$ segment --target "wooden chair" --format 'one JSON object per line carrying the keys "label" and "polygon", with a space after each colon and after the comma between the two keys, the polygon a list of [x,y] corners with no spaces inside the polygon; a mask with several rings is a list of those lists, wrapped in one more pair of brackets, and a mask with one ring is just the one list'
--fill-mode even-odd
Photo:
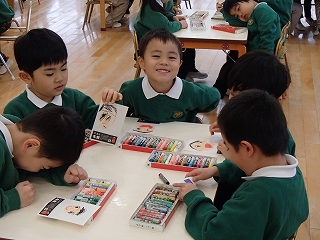
{"label": "wooden chair", "polygon": [[[23,13],[24,9],[24,2],[26,2],[26,0],[18,0],[19,5],[21,13]],[[38,4],[40,5],[40,0],[38,0]]]}
{"label": "wooden chair", "polygon": [[137,61],[138,60],[139,52],[139,47],[138,38],[136,32],[137,31],[133,31],[133,36],[134,52],[134,59],[135,61],[134,66],[136,69],[135,76],[134,74],[134,79],[135,79],[139,77],[140,77],[141,71],[141,70],[140,66]]}
{"label": "wooden chair", "polygon": [[288,69],[288,65],[286,53],[287,53],[288,49],[286,46],[286,40],[289,33],[290,23],[290,21],[282,28],[281,35],[278,41],[275,52],[275,55],[279,60],[284,59],[285,59],[285,64]]}
{"label": "wooden chair", "polygon": [[[83,30],[86,23],[90,23],[90,21],[94,5],[96,4],[100,4],[100,1],[98,0],[87,0],[86,5],[87,5],[85,15],[83,24],[82,29]],[[113,23],[113,3],[111,1],[107,0],[105,0],[105,4],[108,4],[110,6],[111,10],[110,12],[112,21]],[[112,27],[113,29],[113,26]]]}
{"label": "wooden chair", "polygon": [[191,5],[191,1],[189,0],[177,0],[174,4],[175,7],[181,8],[181,1],[184,1],[185,3],[186,9],[190,9],[188,8],[192,9]]}
{"label": "wooden chair", "polygon": [[[20,25],[17,20],[13,19],[12,18],[12,22],[16,24],[16,26],[11,26],[7,31],[0,35],[0,41],[14,41],[20,36],[25,34],[29,31],[30,27],[30,23],[32,4],[32,0],[30,0],[28,10],[26,22],[25,26],[20,26]],[[0,60],[6,68],[11,77],[12,80],[15,80],[15,78],[5,61],[2,56],[0,56]]]}

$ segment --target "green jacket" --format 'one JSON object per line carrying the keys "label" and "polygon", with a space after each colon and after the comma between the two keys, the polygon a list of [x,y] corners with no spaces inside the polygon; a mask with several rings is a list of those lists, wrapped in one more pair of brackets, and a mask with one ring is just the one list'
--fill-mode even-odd
{"label": "green jacket", "polygon": [[13,17],[15,13],[13,9],[9,6],[7,1],[5,0],[0,0],[0,24],[3,23],[10,21]]}

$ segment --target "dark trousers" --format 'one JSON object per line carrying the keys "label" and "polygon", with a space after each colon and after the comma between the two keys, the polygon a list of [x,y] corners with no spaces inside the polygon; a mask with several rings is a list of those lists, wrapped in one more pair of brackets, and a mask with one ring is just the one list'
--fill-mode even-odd
{"label": "dark trousers", "polygon": [[311,18],[311,0],[304,0],[304,13],[306,18]]}
{"label": "dark trousers", "polygon": [[185,78],[189,72],[196,72],[197,70],[195,67],[195,59],[196,53],[195,49],[191,49],[187,48],[183,53],[182,60],[183,61],[182,64],[179,69],[178,76],[179,78],[184,79],[186,79]]}
{"label": "dark trousers", "polygon": [[213,87],[217,88],[221,96],[221,100],[224,97],[228,88],[228,77],[229,73],[234,65],[234,61],[231,60],[230,57],[234,60],[236,61],[238,58],[238,51],[232,50],[229,53],[230,58],[227,55],[226,62],[222,67],[220,70],[218,77]]}

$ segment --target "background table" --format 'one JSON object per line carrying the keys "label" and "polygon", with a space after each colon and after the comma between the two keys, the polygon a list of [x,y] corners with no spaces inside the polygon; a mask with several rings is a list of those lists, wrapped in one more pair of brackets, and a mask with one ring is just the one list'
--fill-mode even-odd
{"label": "background table", "polygon": [[188,28],[179,30],[173,34],[179,39],[181,43],[183,48],[209,49],[232,50],[237,50],[239,53],[239,57],[246,53],[246,46],[248,33],[247,29],[245,32],[237,34],[230,33],[212,29],[211,28],[212,25],[223,23],[227,23],[223,20],[211,19],[216,11],[214,10],[203,10],[187,9],[183,9],[183,15],[190,16],[196,11],[208,11],[209,14],[204,20],[206,26],[206,30],[191,30],[190,23],[190,19],[187,17]]}
{"label": "background table", "polygon": [[[35,200],[32,205],[18,210],[9,212],[0,219],[0,237],[25,240],[30,239],[34,240],[39,239],[124,239],[192,239],[183,226],[186,213],[186,205],[181,203],[163,233],[129,226],[129,220],[131,216],[156,183],[162,183],[158,176],[160,172],[172,183],[182,180],[185,176],[186,172],[150,168],[146,166],[149,153],[145,153],[121,149],[117,147],[99,143],[84,149],[78,163],[87,170],[89,177],[100,178],[117,181],[118,187],[92,223],[88,225],[81,226],[62,221],[45,218],[37,215],[43,206],[55,197],[70,198],[79,187],[54,186],[42,179],[36,178],[30,179],[37,191]],[[155,129],[154,135],[174,138],[186,141],[192,139],[210,141],[209,125],[173,122],[159,125]],[[213,198],[217,184],[212,178],[197,184],[208,196]],[[122,132],[122,136],[133,127],[137,119],[127,117]],[[220,155],[218,159],[224,159]]]}

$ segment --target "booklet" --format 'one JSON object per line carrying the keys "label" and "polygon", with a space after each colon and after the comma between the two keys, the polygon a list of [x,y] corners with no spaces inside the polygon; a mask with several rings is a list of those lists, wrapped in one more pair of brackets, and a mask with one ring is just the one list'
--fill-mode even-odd
{"label": "booklet", "polygon": [[94,123],[90,138],[92,140],[101,142],[109,144],[115,145],[117,140],[119,136],[127,113],[128,107],[114,103],[115,104],[104,104],[102,101],[99,106],[97,114]]}

